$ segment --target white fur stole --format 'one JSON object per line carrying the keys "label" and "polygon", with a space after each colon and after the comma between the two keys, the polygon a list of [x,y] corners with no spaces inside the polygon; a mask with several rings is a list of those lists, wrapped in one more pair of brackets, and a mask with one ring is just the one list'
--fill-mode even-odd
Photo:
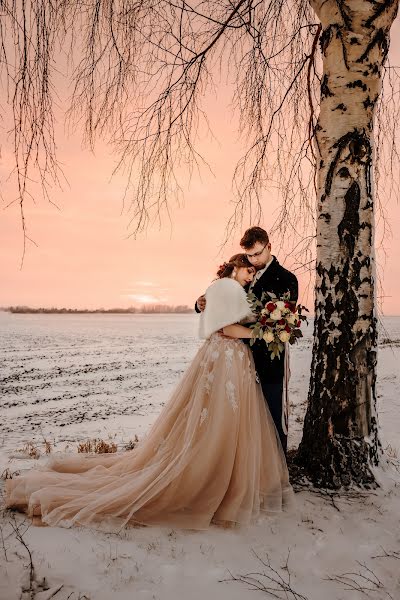
{"label": "white fur stole", "polygon": [[248,317],[251,321],[252,314],[245,290],[237,281],[230,278],[223,278],[215,281],[208,287],[205,294],[206,300],[206,308],[200,315],[199,337],[204,338],[209,338],[211,334],[228,325],[235,324]]}

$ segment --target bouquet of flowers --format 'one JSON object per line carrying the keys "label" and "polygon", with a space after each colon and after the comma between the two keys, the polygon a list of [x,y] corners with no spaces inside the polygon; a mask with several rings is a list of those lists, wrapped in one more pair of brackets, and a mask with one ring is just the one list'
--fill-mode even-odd
{"label": "bouquet of flowers", "polygon": [[278,298],[273,294],[269,292],[263,292],[260,300],[252,293],[248,293],[248,300],[257,318],[256,322],[250,326],[253,330],[253,337],[250,341],[251,346],[258,340],[264,340],[266,343],[271,353],[271,358],[279,357],[284,348],[284,343],[288,342],[293,345],[299,338],[304,337],[300,328],[303,320],[307,321],[307,318],[302,311],[309,312],[307,308],[290,301],[290,296],[289,292],[284,294],[282,298]]}

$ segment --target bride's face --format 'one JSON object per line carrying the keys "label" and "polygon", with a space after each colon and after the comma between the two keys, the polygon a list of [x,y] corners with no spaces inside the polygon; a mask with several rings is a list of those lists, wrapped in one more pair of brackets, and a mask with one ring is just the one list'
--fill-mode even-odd
{"label": "bride's face", "polygon": [[254,267],[238,267],[240,268],[236,268],[234,273],[233,274],[233,278],[237,280],[243,287],[251,283],[254,277],[256,271]]}

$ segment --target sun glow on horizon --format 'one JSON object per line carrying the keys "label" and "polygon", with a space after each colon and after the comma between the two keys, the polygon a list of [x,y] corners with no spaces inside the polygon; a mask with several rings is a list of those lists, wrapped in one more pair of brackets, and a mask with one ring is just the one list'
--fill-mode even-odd
{"label": "sun glow on horizon", "polygon": [[158,304],[163,303],[167,301],[167,298],[163,297],[158,297],[154,295],[142,293],[144,294],[128,294],[124,296],[126,297],[137,303],[144,304]]}

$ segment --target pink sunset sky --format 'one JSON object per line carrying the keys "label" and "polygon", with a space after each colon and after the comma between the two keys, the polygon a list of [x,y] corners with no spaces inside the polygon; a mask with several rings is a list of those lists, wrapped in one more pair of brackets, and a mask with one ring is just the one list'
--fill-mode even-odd
{"label": "pink sunset sky", "polygon": [[[235,234],[230,243],[220,252],[226,224],[233,211],[232,175],[237,159],[242,155],[243,145],[238,139],[236,123],[229,108],[230,97],[226,87],[222,86],[204,100],[215,139],[206,134],[199,140],[199,146],[213,169],[213,174],[204,170],[199,178],[195,173],[189,185],[184,186],[184,206],[178,207],[171,201],[172,227],[165,215],[160,226],[156,224],[135,239],[129,236],[131,214],[123,207],[124,179],[121,174],[110,180],[117,159],[105,144],[98,143],[94,154],[83,148],[79,131],[66,137],[61,121],[57,133],[58,156],[68,181],[62,192],[54,187],[51,198],[58,208],[40,198],[26,201],[25,212],[29,235],[38,245],[28,244],[22,271],[20,267],[23,240],[18,204],[6,207],[16,196],[16,190],[6,181],[12,165],[12,158],[5,143],[0,159],[0,174],[2,185],[2,210],[0,224],[1,253],[0,258],[1,285],[0,306],[27,305],[37,307],[104,308],[138,306],[146,303],[191,304],[212,280],[218,264],[239,250],[240,230]],[[378,270],[383,283],[383,314],[400,315],[400,210],[397,197],[392,199],[387,207],[392,233],[384,238],[384,248],[377,248]],[[392,30],[391,63],[400,66],[400,27],[398,18]],[[276,218],[277,199],[272,195],[265,201],[263,226],[268,230]],[[300,301],[312,308],[313,301],[308,274],[300,278]],[[277,258],[289,268],[293,266],[280,249]],[[272,239],[273,252],[282,240]]]}

